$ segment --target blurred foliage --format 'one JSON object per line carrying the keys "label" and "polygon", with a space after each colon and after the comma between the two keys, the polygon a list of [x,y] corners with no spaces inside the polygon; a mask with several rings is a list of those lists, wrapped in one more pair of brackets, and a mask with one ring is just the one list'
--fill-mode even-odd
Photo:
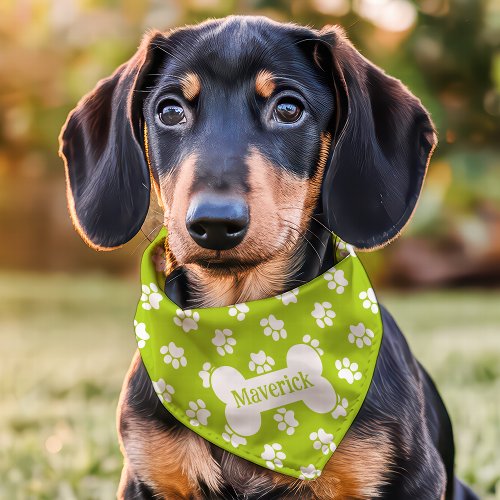
{"label": "blurred foliage", "polygon": [[[54,236],[36,256],[28,251],[17,253],[0,250],[0,258],[15,267],[35,266],[57,268],[60,261],[52,258],[69,227],[68,222],[60,217],[63,196],[62,163],[57,157],[57,137],[68,112],[85,93],[133,54],[145,29],[154,27],[162,29],[233,13],[266,15],[279,21],[292,21],[320,28],[326,24],[341,24],[360,51],[391,74],[403,80],[431,112],[441,140],[431,168],[426,190],[410,234],[438,235],[442,238],[455,238],[462,233],[475,242],[479,233],[487,233],[483,240],[500,254],[500,237],[490,227],[491,214],[500,221],[500,4],[497,0],[237,0],[151,0],[140,2],[132,0],[2,0],[0,9],[0,217],[6,236],[20,247],[27,244],[33,231],[47,235],[48,225]],[[38,202],[28,206],[30,196],[46,200],[47,207],[41,208]],[[475,217],[478,227],[470,232],[470,217]],[[58,182],[57,188],[45,186],[51,179]],[[47,213],[42,221],[37,212],[39,208]],[[109,259],[100,259],[104,266],[108,268]]]}

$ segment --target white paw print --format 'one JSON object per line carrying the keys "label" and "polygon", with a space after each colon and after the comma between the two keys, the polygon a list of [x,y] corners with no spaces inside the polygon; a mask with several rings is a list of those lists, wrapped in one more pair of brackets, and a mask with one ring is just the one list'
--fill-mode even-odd
{"label": "white paw print", "polygon": [[355,380],[360,380],[362,376],[358,369],[358,364],[354,362],[352,364],[349,359],[350,358],[345,357],[342,361],[336,359],[335,366],[338,371],[339,378],[344,379],[351,385]]}
{"label": "white paw print", "polygon": [[226,353],[231,354],[233,353],[233,347],[236,343],[236,340],[232,336],[232,331],[228,329],[216,329],[214,339],[213,337],[212,342],[216,347],[219,355],[224,356]]}
{"label": "white paw print", "polygon": [[294,411],[292,410],[286,410],[286,408],[279,408],[273,417],[276,422],[278,422],[278,429],[281,431],[285,431],[289,435],[293,435],[295,432],[295,428],[298,427],[299,423],[295,418]]}
{"label": "white paw print", "polygon": [[137,320],[134,320],[134,324],[136,337],[138,346],[141,350],[146,344],[146,339],[147,341],[150,337],[146,330],[146,326],[145,323],[138,323]]}
{"label": "white paw print", "polygon": [[225,441],[229,443],[234,447],[236,448],[240,445],[246,445],[247,441],[245,437],[241,436],[236,433],[227,425],[225,425],[225,431],[227,432],[222,433],[222,436]]}
{"label": "white paw print", "polygon": [[313,464],[309,464],[308,466],[300,466],[301,474],[298,478],[304,480],[307,479],[314,479],[320,476],[321,472],[320,470],[315,468]]}
{"label": "white paw print", "polygon": [[288,304],[293,303],[297,303],[297,296],[299,292],[299,291],[298,287],[294,289],[286,292],[282,294],[276,296],[277,299],[282,301],[283,305],[287,306]]}
{"label": "white paw print", "polygon": [[316,302],[314,305],[314,310],[310,313],[316,320],[317,325],[321,328],[325,328],[325,326],[332,326],[333,324],[332,318],[335,318],[336,314],[331,308],[332,307],[331,303],[327,302],[321,302],[323,303]]}
{"label": "white paw print", "polygon": [[271,371],[275,363],[274,359],[266,354],[262,349],[257,353],[251,353],[250,356],[251,360],[249,363],[249,368],[251,371],[255,371],[260,374]]}
{"label": "white paw print", "polygon": [[345,255],[345,256],[349,254],[353,257],[357,257],[355,253],[354,248],[353,246],[340,240],[339,242],[338,240],[337,248],[340,254]]}
{"label": "white paw print", "polygon": [[200,424],[204,426],[207,425],[208,418],[212,413],[207,409],[204,401],[198,398],[197,401],[189,401],[189,409],[185,413],[190,419],[190,424],[194,426],[199,426]]}
{"label": "white paw print", "polygon": [[267,336],[272,336],[273,341],[277,341],[281,338],[284,339],[287,337],[287,333],[284,328],[284,323],[282,320],[278,320],[275,316],[271,314],[268,318],[264,318],[260,321],[260,325],[265,327],[264,330],[264,334]]}
{"label": "white paw print", "polygon": [[266,444],[264,446],[264,451],[261,455],[262,459],[266,460],[266,466],[270,469],[274,470],[276,467],[281,468],[283,465],[282,460],[286,458],[285,453],[281,451],[283,447],[278,443],[273,443],[272,445]]}
{"label": "white paw print", "polygon": [[368,290],[360,292],[359,297],[363,302],[363,307],[366,309],[370,309],[372,313],[376,314],[379,310],[376,297],[373,289],[369,288]]}
{"label": "white paw print", "polygon": [[318,354],[322,356],[324,353],[323,349],[319,348],[320,342],[316,339],[312,339],[310,335],[306,334],[302,339],[304,343],[308,344],[309,345],[315,349]]}
{"label": "white paw print", "polygon": [[142,284],[142,294],[140,299],[142,302],[142,308],[146,310],[159,309],[159,304],[161,300],[164,300],[162,296],[159,292],[157,285],[154,283],[150,283],[149,286]]}
{"label": "white paw print", "polygon": [[184,348],[176,346],[175,342],[171,342],[166,346],[162,346],[160,349],[160,353],[164,355],[164,362],[167,364],[172,364],[173,369],[177,369],[181,366],[185,367],[187,364],[187,360],[184,354]]}
{"label": "white paw print", "polygon": [[161,401],[170,403],[172,400],[172,396],[175,392],[174,388],[170,385],[165,383],[164,379],[160,378],[159,380],[155,382],[153,380],[153,387],[156,393]]}
{"label": "white paw print", "polygon": [[238,321],[242,321],[244,320],[246,315],[249,311],[249,307],[244,303],[239,303],[241,304],[236,304],[230,307],[229,310],[229,315],[233,317],[236,316],[236,317]]}
{"label": "white paw print", "polygon": [[198,330],[199,313],[195,311],[178,309],[176,311],[176,317],[172,318],[174,322],[177,326],[182,327],[185,333],[191,330]]}
{"label": "white paw print", "polygon": [[313,441],[314,441],[313,445],[314,449],[318,450],[321,449],[322,453],[326,455],[330,452],[335,452],[336,446],[333,440],[333,435],[326,432],[323,428],[319,428],[317,432],[312,432],[309,437]]}
{"label": "white paw print", "polygon": [[375,336],[372,330],[366,328],[364,324],[360,322],[358,325],[350,325],[350,332],[348,338],[349,342],[353,344],[355,343],[358,348],[362,348],[365,345],[370,346],[372,343],[371,339]]}
{"label": "white paw print", "polygon": [[345,417],[347,414],[348,400],[345,398],[341,398],[339,394],[337,397],[337,404],[333,411],[332,411],[331,415],[334,419],[338,419],[340,417]]}
{"label": "white paw print", "polygon": [[344,293],[345,288],[348,284],[348,280],[345,278],[343,270],[336,270],[335,267],[328,272],[324,274],[324,278],[328,283],[328,288],[332,290],[336,290],[337,294],[341,294]]}
{"label": "white paw print", "polygon": [[198,372],[199,377],[202,379],[202,383],[204,388],[210,388],[211,384],[210,383],[210,379],[211,373],[213,370],[210,362],[205,362],[202,367],[202,370]]}

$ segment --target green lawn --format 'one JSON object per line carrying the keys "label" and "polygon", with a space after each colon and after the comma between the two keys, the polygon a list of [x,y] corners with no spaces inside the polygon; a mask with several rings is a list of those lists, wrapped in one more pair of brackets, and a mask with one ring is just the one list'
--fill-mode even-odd
{"label": "green lawn", "polygon": [[[131,325],[138,292],[135,282],[99,276],[60,276],[0,274],[0,342],[2,355],[0,366],[0,499],[112,499],[122,466],[117,444],[114,415],[121,383],[134,349],[134,340]],[[500,500],[500,291],[461,291],[453,292],[410,294],[387,294],[383,299],[406,334],[415,353],[435,379],[452,416],[458,451],[458,473],[484,498]]]}

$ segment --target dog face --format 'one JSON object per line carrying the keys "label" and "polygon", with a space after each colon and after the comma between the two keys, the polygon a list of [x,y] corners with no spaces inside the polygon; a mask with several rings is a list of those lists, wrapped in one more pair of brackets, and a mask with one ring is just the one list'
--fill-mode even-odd
{"label": "dog face", "polygon": [[257,265],[294,246],[306,227],[317,200],[328,148],[330,123],[334,110],[333,93],[325,74],[316,65],[308,52],[310,48],[297,42],[294,32],[271,25],[238,20],[221,25],[214,23],[174,33],[168,40],[168,52],[177,56],[163,60],[156,71],[158,75],[142,106],[147,134],[149,163],[165,213],[165,224],[169,231],[169,246],[179,264],[196,264],[226,272]]}
{"label": "dog face", "polygon": [[231,17],[177,30],[167,34],[156,32],[147,35],[135,56],[81,101],[69,117],[60,137],[61,153],[66,165],[69,207],[76,227],[91,247],[110,250],[129,240],[140,228],[148,210],[150,178],[164,210],[170,248],[178,263],[206,266],[226,272],[256,265],[279,253],[293,250],[316,212],[327,228],[358,248],[367,249],[383,245],[397,235],[412,214],[421,189],[429,156],[436,142],[430,118],[418,100],[401,84],[364,59],[351,45],[338,27],[319,31],[253,17]]}

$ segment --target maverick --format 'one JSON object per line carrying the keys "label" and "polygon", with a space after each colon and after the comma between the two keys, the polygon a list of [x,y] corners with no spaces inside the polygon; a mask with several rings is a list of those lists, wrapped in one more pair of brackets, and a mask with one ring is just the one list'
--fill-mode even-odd
{"label": "maverick", "polygon": [[267,400],[271,397],[275,398],[281,395],[289,394],[296,391],[300,391],[309,387],[313,387],[313,385],[308,379],[308,375],[304,375],[302,371],[299,371],[296,376],[293,376],[290,381],[288,375],[284,375],[283,379],[273,382],[255,387],[248,388],[243,388],[240,393],[236,390],[231,391],[232,394],[237,407],[259,403],[263,400]]}

